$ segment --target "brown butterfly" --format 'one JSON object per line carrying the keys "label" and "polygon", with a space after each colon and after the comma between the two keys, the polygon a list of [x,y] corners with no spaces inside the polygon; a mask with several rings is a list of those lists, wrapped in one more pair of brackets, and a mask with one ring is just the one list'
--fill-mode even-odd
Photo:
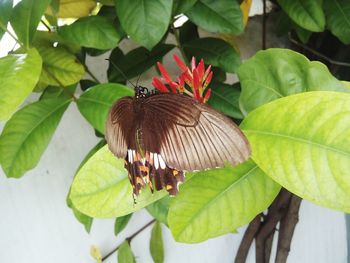
{"label": "brown butterfly", "polygon": [[115,102],[110,111],[106,125],[106,139],[110,150],[119,158],[125,158],[125,167],[128,171],[129,180],[133,188],[133,192],[136,197],[144,186],[149,185],[152,192],[154,188],[159,191],[164,188],[172,195],[176,195],[178,191],[178,184],[184,181],[184,172],[202,170],[212,168],[223,167],[226,162],[236,165],[248,159],[250,152],[250,147],[248,141],[238,127],[228,118],[205,104],[201,103],[190,97],[179,94],[169,93],[150,93],[147,88],[136,86],[135,91],[135,97],[124,97]]}

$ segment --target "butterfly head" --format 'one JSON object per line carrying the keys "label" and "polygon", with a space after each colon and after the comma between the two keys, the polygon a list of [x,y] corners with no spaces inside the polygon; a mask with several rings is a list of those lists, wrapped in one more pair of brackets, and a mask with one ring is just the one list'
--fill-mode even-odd
{"label": "butterfly head", "polygon": [[148,96],[149,92],[148,88],[140,86],[135,86],[134,91],[135,89],[135,97],[136,99],[145,98]]}

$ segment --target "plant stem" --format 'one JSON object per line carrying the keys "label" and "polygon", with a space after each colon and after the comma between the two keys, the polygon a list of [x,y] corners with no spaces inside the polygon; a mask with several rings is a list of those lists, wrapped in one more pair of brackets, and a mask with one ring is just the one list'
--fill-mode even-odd
{"label": "plant stem", "polygon": [[178,29],[175,28],[173,24],[171,26],[173,33],[174,36],[177,44],[177,46],[179,49],[184,60],[187,65],[189,65],[189,62],[182,46],[180,41]]}
{"label": "plant stem", "polygon": [[52,31],[49,25],[47,25],[47,24],[42,18],[40,21],[48,30],[50,33]]}
{"label": "plant stem", "polygon": [[255,236],[259,229],[261,224],[261,214],[258,214],[251,222],[246,230],[246,231],[241,242],[237,253],[235,259],[235,263],[245,263],[247,258],[250,247],[253,241]]}
{"label": "plant stem", "polygon": [[[126,240],[127,240],[129,244],[132,240],[134,238],[144,230],[151,225],[157,220],[154,219],[152,220],[138,230],[133,234],[125,239]],[[106,259],[117,251],[121,245],[121,244],[119,245],[102,258],[102,261],[106,260]]]}
{"label": "plant stem", "polygon": [[100,82],[89,69],[85,64],[86,63],[82,63],[84,66],[86,72],[96,83],[100,83]]}
{"label": "plant stem", "polygon": [[262,0],[263,4],[263,9],[262,26],[262,50],[265,50],[266,48],[266,18],[267,20],[266,13],[266,0]]}
{"label": "plant stem", "polygon": [[281,221],[277,249],[276,258],[275,263],[283,263],[287,262],[287,258],[289,253],[292,239],[296,225],[299,219],[298,214],[302,199],[300,197],[293,195],[290,202],[287,213],[286,214]]}
{"label": "plant stem", "polygon": [[23,48],[26,49],[23,45],[16,37],[17,36],[15,36],[7,29],[6,25],[4,25],[0,20],[0,28],[2,29],[12,37],[15,41],[17,43]]}

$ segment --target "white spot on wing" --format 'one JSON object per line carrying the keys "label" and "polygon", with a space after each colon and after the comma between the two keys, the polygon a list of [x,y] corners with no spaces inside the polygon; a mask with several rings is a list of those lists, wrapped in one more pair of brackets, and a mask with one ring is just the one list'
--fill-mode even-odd
{"label": "white spot on wing", "polygon": [[161,169],[165,169],[166,167],[165,163],[161,155],[158,155],[159,162],[160,166]]}
{"label": "white spot on wing", "polygon": [[128,161],[129,163],[133,163],[132,154],[132,150],[130,149],[128,149],[128,154],[127,152],[128,157]]}
{"label": "white spot on wing", "polygon": [[159,168],[158,157],[157,153],[154,153],[154,166],[156,170]]}

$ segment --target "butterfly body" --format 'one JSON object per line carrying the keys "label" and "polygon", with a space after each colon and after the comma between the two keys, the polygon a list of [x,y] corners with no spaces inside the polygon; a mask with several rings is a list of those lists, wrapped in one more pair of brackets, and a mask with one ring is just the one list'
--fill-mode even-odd
{"label": "butterfly body", "polygon": [[134,194],[138,195],[142,188],[147,184],[153,192],[154,187],[158,190],[165,188],[170,194],[175,195],[178,190],[178,184],[184,180],[184,171],[193,171],[219,167],[223,167],[226,162],[235,165],[247,159],[250,153],[249,144],[239,129],[230,119],[206,105],[198,102],[190,97],[172,93],[149,93],[147,89],[142,87],[135,87],[135,97],[124,97],[117,101],[111,108],[106,125],[106,139],[110,149],[118,158],[125,158],[125,166],[129,174],[129,179],[133,187]]}

